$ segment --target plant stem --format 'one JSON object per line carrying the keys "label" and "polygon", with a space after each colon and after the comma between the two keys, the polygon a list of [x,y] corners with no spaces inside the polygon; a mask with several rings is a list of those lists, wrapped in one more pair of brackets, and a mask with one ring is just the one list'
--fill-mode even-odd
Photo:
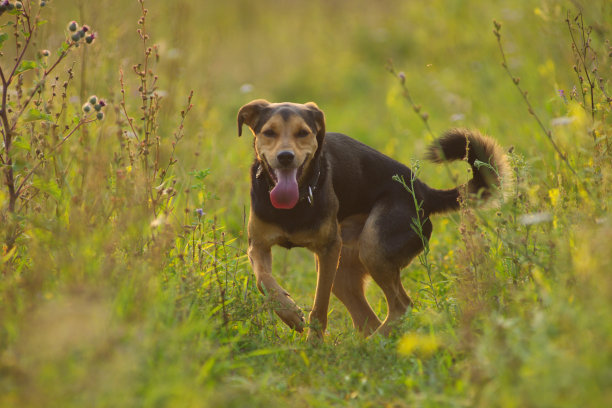
{"label": "plant stem", "polygon": [[[514,76],[509,67],[507,61],[501,40],[500,30],[501,26],[496,22],[494,22],[495,26],[494,33],[497,39],[497,41],[502,58],[502,66],[507,74],[510,78],[521,95],[528,108],[528,112],[533,116],[541,129],[544,133],[558,155],[566,166],[577,179],[578,175],[570,163],[566,155],[560,148],[554,140],[552,136],[552,131],[546,128],[539,116],[535,112],[527,96],[527,92],[522,89],[520,85],[520,79]],[[578,179],[585,191],[590,195],[590,192],[584,183]]]}
{"label": "plant stem", "polygon": [[[56,146],[51,149],[50,153],[56,152],[64,143],[69,138],[80,128],[84,125],[95,121],[97,119],[92,119],[88,120],[86,116],[59,142]],[[39,161],[26,175],[20,184],[16,191],[17,197],[21,192],[25,185],[28,180],[40,166],[44,161]]]}

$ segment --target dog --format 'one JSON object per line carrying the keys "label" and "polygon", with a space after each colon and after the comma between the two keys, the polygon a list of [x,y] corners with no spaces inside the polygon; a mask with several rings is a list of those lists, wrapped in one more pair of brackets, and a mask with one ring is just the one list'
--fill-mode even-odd
{"label": "dog", "polygon": [[[503,183],[509,172],[506,156],[501,148],[494,140],[475,131],[456,129],[448,131],[430,146],[427,158],[435,162],[466,160],[472,168],[473,177],[464,185],[446,190],[433,189],[415,177],[407,166],[344,134],[326,133],[324,112],[314,103],[271,103],[259,98],[241,107],[237,115],[238,136],[246,123],[254,135],[255,158],[251,170],[251,206],[248,227],[248,254],[259,291],[269,298],[277,315],[291,328],[302,332],[306,324],[301,310],[273,277],[271,247],[277,245],[287,248],[304,247],[315,253],[317,273],[317,284],[308,326],[308,341],[322,339],[326,328],[329,301],[332,292],[347,308],[355,328],[367,336],[373,333],[388,335],[394,325],[413,304],[400,279],[400,270],[424,249],[424,238],[429,239],[433,230],[430,216],[459,209],[463,191],[487,198]],[[365,298],[364,283],[369,276],[384,292],[388,308],[386,319],[382,323]],[[411,194],[393,176],[413,181]],[[414,228],[415,219],[423,220],[420,235]]]}

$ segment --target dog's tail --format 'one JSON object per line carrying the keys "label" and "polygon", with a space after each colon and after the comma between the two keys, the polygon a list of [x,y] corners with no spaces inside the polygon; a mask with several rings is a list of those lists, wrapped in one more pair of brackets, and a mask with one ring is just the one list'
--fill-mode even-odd
{"label": "dog's tail", "polygon": [[505,153],[495,140],[480,134],[479,132],[465,129],[453,129],[448,131],[430,146],[426,158],[439,164],[447,161],[466,160],[472,168],[473,177],[467,183],[450,190],[440,190],[428,188],[424,202],[425,210],[432,214],[458,210],[460,206],[460,198],[466,191],[470,194],[474,194],[484,199],[489,198],[496,189],[504,189],[508,186],[510,177],[510,170]]}

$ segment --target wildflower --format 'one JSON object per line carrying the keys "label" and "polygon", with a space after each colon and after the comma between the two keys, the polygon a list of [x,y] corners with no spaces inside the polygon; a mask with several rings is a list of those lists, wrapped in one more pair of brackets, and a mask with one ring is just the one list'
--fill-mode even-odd
{"label": "wildflower", "polygon": [[93,43],[93,41],[94,41],[96,37],[94,33],[91,33],[93,34],[87,36],[85,39],[86,43],[89,44]]}
{"label": "wildflower", "polygon": [[153,228],[159,227],[165,224],[166,220],[166,219],[165,215],[161,214],[149,224]]}
{"label": "wildflower", "polygon": [[96,118],[99,120],[105,119],[104,118],[104,114],[103,112],[99,112],[96,114]]}
{"label": "wildflower", "polygon": [[204,212],[202,208],[197,208],[195,211],[199,218],[201,218],[204,214]]}
{"label": "wildflower", "polygon": [[90,103],[85,103],[82,107],[83,112],[87,114],[87,113],[91,112],[92,106],[91,107]]}
{"label": "wildflower", "polygon": [[556,207],[559,202],[561,194],[560,195],[560,190],[557,188],[553,188],[548,191],[548,196],[549,194],[550,201],[553,207]]}
{"label": "wildflower", "polygon": [[240,92],[243,93],[249,93],[253,91],[253,85],[248,83],[244,83],[240,88]]}
{"label": "wildflower", "polygon": [[404,84],[405,82],[406,77],[404,72],[399,72],[398,77],[400,80],[401,84]]}
{"label": "wildflower", "polygon": [[95,95],[91,95],[88,100],[89,103],[93,105],[97,104],[98,100],[97,96]]}
{"label": "wildflower", "polygon": [[405,355],[418,354],[423,357],[427,357],[431,355],[442,346],[441,342],[435,335],[431,334],[427,335],[427,334],[412,333],[404,336],[398,343],[398,350],[400,354]]}
{"label": "wildflower", "polygon": [[75,21],[71,21],[68,25],[68,30],[71,32],[76,32],[78,28],[78,23]]}
{"label": "wildflower", "polygon": [[562,126],[567,125],[573,122],[575,118],[567,116],[562,116],[564,117],[559,117],[551,119],[550,123],[552,127],[553,126]]}
{"label": "wildflower", "polygon": [[[104,100],[100,99],[98,99],[94,106],[95,111],[100,112],[101,112],[104,107],[106,106],[106,102]],[[93,96],[90,100],[91,103],[91,99],[92,101],[94,97]]]}
{"label": "wildflower", "polygon": [[559,95],[563,100],[566,104],[567,103],[567,99],[565,93],[563,89],[559,89],[558,91]]}
{"label": "wildflower", "polygon": [[523,225],[532,225],[547,222],[553,221],[553,215],[549,212],[537,212],[535,213],[524,214],[519,217],[519,222]]}

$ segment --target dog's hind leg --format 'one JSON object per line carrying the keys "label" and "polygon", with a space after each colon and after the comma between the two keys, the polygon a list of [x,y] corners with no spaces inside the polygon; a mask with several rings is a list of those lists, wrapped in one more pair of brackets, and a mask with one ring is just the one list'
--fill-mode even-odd
{"label": "dog's hind leg", "polygon": [[400,320],[402,316],[406,313],[407,309],[412,306],[412,301],[406,292],[402,284],[400,277],[400,269],[392,266],[381,263],[370,263],[369,272],[373,279],[383,291],[387,301],[388,313],[386,318],[383,323],[379,326],[376,332],[384,335],[388,335],[393,327],[393,324]]}
{"label": "dog's hind leg", "polygon": [[[369,273],[385,294],[388,308],[388,314],[382,325],[376,330],[379,334],[388,335],[394,323],[398,321],[412,305],[412,301],[404,289],[400,277],[400,270],[409,264],[412,259],[423,249],[423,242],[416,232],[412,230],[411,224],[415,213],[410,207],[398,205],[397,201],[390,200],[386,203],[382,202],[376,205],[371,212],[364,226],[359,242],[359,257]],[[427,221],[424,227],[424,232],[428,239],[431,232],[431,223]]]}

